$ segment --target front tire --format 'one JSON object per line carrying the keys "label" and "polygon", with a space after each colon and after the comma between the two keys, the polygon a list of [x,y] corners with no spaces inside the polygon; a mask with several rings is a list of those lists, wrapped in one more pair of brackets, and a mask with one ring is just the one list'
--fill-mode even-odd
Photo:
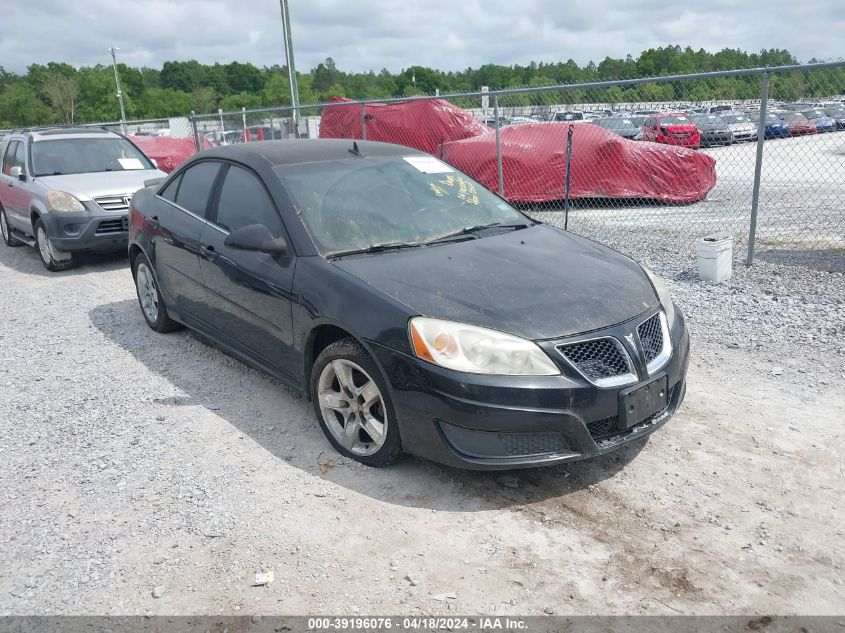
{"label": "front tire", "polygon": [[320,353],[312,369],[310,385],[311,396],[317,418],[324,433],[336,450],[343,455],[368,466],[381,467],[393,463],[403,455],[395,412],[388,388],[375,362],[361,345],[351,337],[331,344]]}
{"label": "front tire", "polygon": [[34,225],[34,229],[36,241],[36,247],[42,262],[46,269],[51,272],[57,272],[65,270],[69,268],[73,265],[73,258],[70,252],[62,251],[55,248],[52,244],[43,221],[39,218]]}
{"label": "front tire", "polygon": [[4,208],[0,204],[0,233],[5,244],[10,247],[19,247],[24,243],[12,236],[11,228],[8,222]]}
{"label": "front tire", "polygon": [[171,332],[181,328],[180,324],[170,318],[151,265],[145,254],[139,253],[135,260],[133,268],[133,276],[136,286],[136,292],[143,317],[150,328],[159,333]]}

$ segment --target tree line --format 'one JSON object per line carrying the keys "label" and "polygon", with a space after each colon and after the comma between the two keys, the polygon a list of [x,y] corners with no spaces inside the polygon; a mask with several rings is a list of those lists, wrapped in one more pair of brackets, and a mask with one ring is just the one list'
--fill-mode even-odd
{"label": "tree line", "polygon": [[[453,73],[414,65],[395,74],[388,71],[351,73],[341,71],[330,57],[306,73],[296,74],[301,104],[316,104],[334,97],[369,99],[477,91],[484,85],[494,89],[543,86],[794,64],[799,62],[788,50],[770,49],[755,54],[729,48],[714,53],[675,46],[644,50],[635,60],[630,54],[624,59],[609,58],[582,66],[573,61],[508,66],[489,64]],[[160,118],[210,112],[290,105],[290,92],[286,68],[278,65],[260,68],[248,63],[204,64],[191,60],[165,62],[161,68],[118,66],[128,119]],[[0,128],[32,125],[114,121],[120,119],[112,66],[75,67],[63,62],[30,65],[24,75],[8,72],[0,66]],[[761,79],[752,77],[721,78],[587,90],[569,90],[551,95],[536,92],[509,96],[501,102],[509,106],[542,105],[548,102],[647,102],[758,98]],[[845,93],[845,70],[839,68],[773,76],[770,88],[771,98],[785,100]],[[457,100],[458,105],[477,105],[477,100]]]}

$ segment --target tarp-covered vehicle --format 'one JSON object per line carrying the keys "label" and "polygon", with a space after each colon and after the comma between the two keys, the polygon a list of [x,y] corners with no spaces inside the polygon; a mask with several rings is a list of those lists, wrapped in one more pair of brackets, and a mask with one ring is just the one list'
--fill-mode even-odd
{"label": "tarp-covered vehicle", "polygon": [[[703,199],[716,183],[715,160],[706,154],[683,148],[654,143],[630,141],[598,126],[586,123],[573,127],[570,198],[632,198],[684,203]],[[492,190],[498,191],[498,178],[495,131],[477,120],[469,113],[443,100],[411,100],[389,104],[366,104],[363,112],[367,139],[401,144],[434,154],[472,176]],[[564,199],[567,123],[538,123],[500,128],[505,198],[515,203],[537,203]],[[336,105],[327,106],[322,112],[320,137],[360,139],[362,135],[362,113],[359,105],[342,105],[347,99],[334,99]]]}
{"label": "tarp-covered vehicle", "polygon": [[[145,136],[140,135],[129,137],[136,146],[143,151],[146,156],[155,161],[159,169],[167,173],[171,172],[196,152],[196,145],[193,138],[175,138],[163,136]],[[211,149],[213,145],[205,140],[203,149]]]}

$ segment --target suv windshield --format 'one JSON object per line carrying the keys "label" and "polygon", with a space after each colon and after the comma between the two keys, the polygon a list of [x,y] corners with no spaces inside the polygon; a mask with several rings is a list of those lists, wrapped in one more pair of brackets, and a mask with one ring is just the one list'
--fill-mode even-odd
{"label": "suv windshield", "polygon": [[370,157],[275,167],[275,171],[290,195],[320,253],[325,256],[387,245],[418,246],[447,236],[459,234],[469,228],[496,224],[511,225],[530,225],[531,221],[477,182],[435,158],[417,155],[404,157]]}
{"label": "suv windshield", "polygon": [[51,140],[41,140],[33,142],[31,146],[31,156],[34,175],[41,176],[114,171],[155,169],[148,158],[130,142],[120,137],[79,137]]}

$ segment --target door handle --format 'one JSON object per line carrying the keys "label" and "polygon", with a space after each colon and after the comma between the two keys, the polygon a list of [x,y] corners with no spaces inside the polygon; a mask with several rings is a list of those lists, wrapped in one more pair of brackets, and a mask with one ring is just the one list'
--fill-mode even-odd
{"label": "door handle", "polygon": [[199,250],[203,257],[209,261],[212,261],[218,257],[218,255],[215,250],[213,246],[209,245],[210,246],[201,246]]}

